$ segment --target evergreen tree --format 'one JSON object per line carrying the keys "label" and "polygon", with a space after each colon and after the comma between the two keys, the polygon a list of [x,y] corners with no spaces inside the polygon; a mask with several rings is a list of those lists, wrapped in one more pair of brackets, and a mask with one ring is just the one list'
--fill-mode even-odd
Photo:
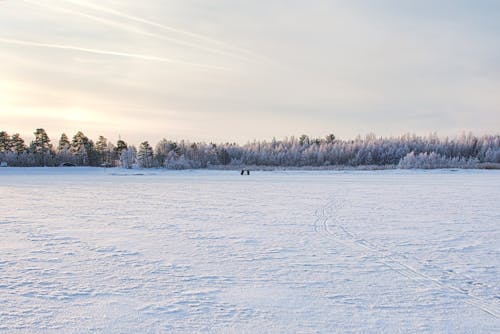
{"label": "evergreen tree", "polygon": [[140,167],[144,168],[148,168],[152,167],[153,159],[153,149],[148,142],[149,141],[145,141],[140,144],[139,150],[137,154],[137,161]]}
{"label": "evergreen tree", "polygon": [[60,152],[64,151],[69,149],[71,145],[67,136],[65,133],[62,133],[58,144],[57,151]]}
{"label": "evergreen tree", "polygon": [[0,153],[2,153],[7,152],[11,150],[11,141],[10,137],[7,132],[3,131],[0,131]]}
{"label": "evergreen tree", "polygon": [[125,148],[125,151],[128,147],[125,141],[124,141],[120,139],[117,142],[116,147],[115,149],[118,156],[119,157],[121,157],[122,152]]}
{"label": "evergreen tree", "polygon": [[168,153],[166,149],[167,144],[167,140],[166,139],[162,139],[161,141],[156,144],[154,151],[154,158],[156,162],[157,166],[164,166],[164,163],[166,159]]}
{"label": "evergreen tree", "polygon": [[97,142],[95,143],[95,147],[98,152],[102,153],[106,150],[108,145],[107,140],[108,139],[103,136],[101,136],[103,135],[99,136]]}
{"label": "evergreen tree", "polygon": [[21,154],[25,152],[27,148],[26,147],[24,140],[21,137],[19,133],[16,133],[12,135],[11,140],[11,150],[16,153],[19,154]]}
{"label": "evergreen tree", "polygon": [[332,143],[334,142],[336,138],[334,134],[328,134],[325,138],[327,143],[331,144]]}
{"label": "evergreen tree", "polygon": [[309,145],[309,141],[310,141],[308,136],[304,134],[300,136],[299,141],[300,146],[307,146]]}
{"label": "evergreen tree", "polygon": [[74,136],[72,140],[70,149],[73,154],[77,157],[78,164],[83,165],[92,165],[94,161],[91,161],[96,158],[93,156],[94,150],[92,141],[79,130]]}
{"label": "evergreen tree", "polygon": [[219,152],[219,157],[218,157],[221,164],[226,165],[227,165],[231,162],[231,158],[228,152],[225,148],[222,148]]}
{"label": "evergreen tree", "polygon": [[218,158],[217,145],[214,143],[210,143],[207,149],[208,161],[207,163],[211,165],[216,165],[219,163]]}
{"label": "evergreen tree", "polygon": [[46,132],[43,128],[39,128],[34,131],[35,139],[31,144],[30,147],[31,152],[35,154],[35,159],[39,165],[46,166],[50,158],[52,148],[52,144],[50,143],[50,139]]}
{"label": "evergreen tree", "polygon": [[175,158],[179,158],[181,154],[181,149],[176,142],[173,142],[169,141],[168,146],[168,150],[169,152],[172,151],[175,153]]}
{"label": "evergreen tree", "polygon": [[99,136],[99,137],[96,143],[95,142],[95,147],[96,157],[99,165],[105,164],[110,165],[111,159],[108,143],[107,139],[103,136]]}
{"label": "evergreen tree", "polygon": [[57,149],[57,163],[60,164],[67,164],[65,163],[76,164],[77,162],[75,156],[71,151],[71,144],[66,134],[62,133],[60,138],[59,141]]}

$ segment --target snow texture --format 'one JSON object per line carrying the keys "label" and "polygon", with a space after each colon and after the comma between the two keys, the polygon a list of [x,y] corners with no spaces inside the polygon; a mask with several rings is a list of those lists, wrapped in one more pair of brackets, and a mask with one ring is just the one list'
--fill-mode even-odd
{"label": "snow texture", "polygon": [[0,333],[383,333],[492,333],[500,331],[500,204],[500,172],[467,170],[393,171],[252,172],[250,176],[231,171],[183,171],[74,168],[2,168],[0,174]]}

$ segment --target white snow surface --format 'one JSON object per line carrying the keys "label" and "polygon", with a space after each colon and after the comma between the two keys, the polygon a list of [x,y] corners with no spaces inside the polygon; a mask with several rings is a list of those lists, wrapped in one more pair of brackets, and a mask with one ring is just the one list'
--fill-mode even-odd
{"label": "white snow surface", "polygon": [[0,333],[495,333],[500,331],[500,172],[463,170],[389,171],[253,172],[242,177],[238,171],[183,171],[80,168],[1,168],[0,176]]}

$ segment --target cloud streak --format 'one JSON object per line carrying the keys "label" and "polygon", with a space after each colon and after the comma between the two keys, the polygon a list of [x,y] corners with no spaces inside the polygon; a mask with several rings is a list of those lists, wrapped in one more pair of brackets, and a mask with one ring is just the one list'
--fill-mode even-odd
{"label": "cloud streak", "polygon": [[162,57],[151,55],[123,52],[103,49],[87,48],[78,46],[63,44],[43,43],[25,40],[15,39],[0,37],[0,43],[10,44],[23,46],[47,48],[74,51],[108,56],[112,56],[129,58],[139,60],[162,62],[178,64],[206,69],[225,71],[230,70],[227,68],[197,63],[183,61],[171,58]]}
{"label": "cloud streak", "polygon": [[206,52],[226,56],[253,63],[257,63],[261,61],[254,57],[250,57],[240,54],[226,51],[226,50],[218,48],[208,47],[183,40],[156,33],[151,32],[132,26],[120,23],[120,22],[93,15],[77,10],[50,5],[28,0],[23,0],[25,3],[49,9],[50,10],[67,13],[81,17],[126,31],[158,39],[182,46]]}
{"label": "cloud streak", "polygon": [[177,28],[140,17],[122,12],[111,8],[98,5],[89,2],[76,0],[62,0],[65,2],[99,11],[136,22],[151,26],[162,30],[179,34],[219,46],[229,50],[235,51],[256,58],[264,59],[265,58],[251,51],[244,48],[238,47],[216,39],[203,35]]}

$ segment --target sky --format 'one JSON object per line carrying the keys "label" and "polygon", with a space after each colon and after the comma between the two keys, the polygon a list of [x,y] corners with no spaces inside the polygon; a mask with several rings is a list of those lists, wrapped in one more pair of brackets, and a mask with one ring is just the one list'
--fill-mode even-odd
{"label": "sky", "polygon": [[162,139],[226,142],[243,142],[304,134],[319,137],[332,133],[343,140],[374,132],[377,136],[396,136],[406,133],[452,135],[472,131],[475,135],[500,133],[500,1],[490,0],[372,0],[337,1],[333,0],[99,0],[0,0],[0,130],[20,134],[29,141],[35,128],[45,128],[54,142],[63,132],[71,136],[80,130],[95,140],[100,134],[114,141],[120,137],[130,143],[156,142]]}

